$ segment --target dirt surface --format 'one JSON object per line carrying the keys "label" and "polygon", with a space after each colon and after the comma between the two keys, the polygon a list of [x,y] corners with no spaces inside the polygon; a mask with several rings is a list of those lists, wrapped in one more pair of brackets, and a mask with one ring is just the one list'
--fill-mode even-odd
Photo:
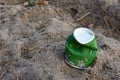
{"label": "dirt surface", "polygon": [[[120,35],[119,37],[120,31],[120,0],[64,0],[48,0],[49,5],[37,5],[38,0],[36,2],[34,6],[26,6],[25,4],[28,0],[0,0],[0,80],[120,80]],[[64,61],[64,55],[65,43],[66,37],[72,33],[74,29],[79,27],[85,27],[89,28],[95,32],[96,38],[98,45],[99,49],[97,58],[95,62],[91,66],[84,70],[77,70],[66,65]]]}

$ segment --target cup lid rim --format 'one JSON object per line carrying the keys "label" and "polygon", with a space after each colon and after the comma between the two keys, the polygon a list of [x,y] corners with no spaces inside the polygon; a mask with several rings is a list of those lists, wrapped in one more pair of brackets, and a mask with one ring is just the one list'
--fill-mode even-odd
{"label": "cup lid rim", "polygon": [[[91,30],[87,28],[82,27],[80,28],[75,29],[73,33],[73,37],[81,44],[86,44],[93,40],[95,36],[92,30]],[[85,42],[81,42],[77,34],[78,34],[78,31],[83,31],[83,30],[88,32],[92,34],[92,38]]]}

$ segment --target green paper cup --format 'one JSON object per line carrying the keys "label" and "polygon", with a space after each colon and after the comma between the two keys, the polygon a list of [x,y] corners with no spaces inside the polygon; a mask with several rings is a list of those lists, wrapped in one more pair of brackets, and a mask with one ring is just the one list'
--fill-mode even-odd
{"label": "green paper cup", "polygon": [[68,37],[66,41],[65,48],[65,62],[71,66],[79,69],[83,69],[89,66],[91,65],[89,64],[92,64],[96,57],[98,48],[97,45],[95,37],[93,32],[90,30],[86,28],[79,28],[75,29],[73,33],[69,36]]}

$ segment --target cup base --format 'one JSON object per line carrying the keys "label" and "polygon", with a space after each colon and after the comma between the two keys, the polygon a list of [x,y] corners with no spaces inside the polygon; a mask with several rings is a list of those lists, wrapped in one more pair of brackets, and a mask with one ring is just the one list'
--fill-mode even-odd
{"label": "cup base", "polygon": [[67,57],[64,53],[64,60],[66,64],[73,68],[79,69],[82,70],[86,69],[86,67],[79,67],[72,64],[70,62],[67,58]]}

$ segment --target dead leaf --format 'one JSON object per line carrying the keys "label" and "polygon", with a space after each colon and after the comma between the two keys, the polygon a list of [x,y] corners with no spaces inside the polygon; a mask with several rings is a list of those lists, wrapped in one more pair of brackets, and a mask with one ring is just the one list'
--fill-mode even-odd
{"label": "dead leaf", "polygon": [[38,0],[40,1],[36,4],[41,5],[48,5],[48,1],[44,0]]}

